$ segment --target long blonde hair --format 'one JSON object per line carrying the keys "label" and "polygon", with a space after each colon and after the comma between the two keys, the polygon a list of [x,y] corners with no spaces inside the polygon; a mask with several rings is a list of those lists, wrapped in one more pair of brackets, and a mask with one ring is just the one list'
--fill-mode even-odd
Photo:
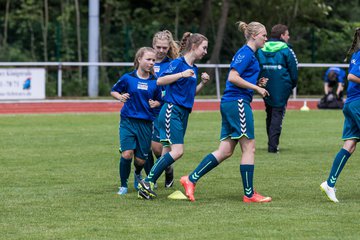
{"label": "long blonde hair", "polygon": [[360,27],[359,27],[357,28],[356,28],[353,39],[352,45],[351,47],[348,51],[346,55],[346,59],[345,57],[344,62],[348,62],[347,61],[350,55],[354,53],[355,52],[360,49]]}
{"label": "long blonde hair", "polygon": [[204,35],[197,33],[195,33],[185,32],[180,42],[180,51],[182,55],[190,51],[193,45],[193,44],[197,47],[204,41],[208,41],[208,40]]}
{"label": "long blonde hair", "polygon": [[173,36],[171,32],[167,30],[163,30],[156,33],[153,38],[153,46],[155,45],[157,40],[167,40],[169,44],[169,50],[167,54],[168,57],[172,59],[174,59],[178,57],[179,55],[179,46],[177,42],[173,39]]}
{"label": "long blonde hair", "polygon": [[[139,49],[138,50],[135,55],[134,62],[134,66],[135,70],[138,70],[139,66],[139,61],[138,59],[143,57],[146,52],[151,52],[155,54],[156,54],[156,52],[153,48],[149,47],[142,47]],[[150,72],[153,75],[155,75],[154,70],[153,68]]]}
{"label": "long blonde hair", "polygon": [[238,24],[238,29],[244,33],[244,36],[247,42],[251,37],[252,35],[256,35],[259,34],[260,31],[266,27],[262,24],[258,22],[251,22],[248,24],[242,21],[240,21],[235,24]]}

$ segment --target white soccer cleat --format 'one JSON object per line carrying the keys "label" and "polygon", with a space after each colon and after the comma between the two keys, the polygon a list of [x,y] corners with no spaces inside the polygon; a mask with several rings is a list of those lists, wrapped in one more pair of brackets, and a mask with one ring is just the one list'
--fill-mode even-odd
{"label": "white soccer cleat", "polygon": [[128,190],[128,188],[126,187],[119,187],[119,191],[116,193],[119,195],[123,195],[127,194]]}
{"label": "white soccer cleat", "polygon": [[339,202],[337,198],[336,199],[335,188],[331,187],[328,186],[327,181],[326,181],[324,182],[320,185],[320,189],[325,193],[330,201],[337,203]]}

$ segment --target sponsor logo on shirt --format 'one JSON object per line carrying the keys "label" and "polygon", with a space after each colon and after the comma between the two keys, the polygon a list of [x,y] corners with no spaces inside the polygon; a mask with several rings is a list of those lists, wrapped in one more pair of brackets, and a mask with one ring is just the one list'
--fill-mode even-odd
{"label": "sponsor logo on shirt", "polygon": [[160,71],[160,66],[154,66],[154,72],[157,73]]}
{"label": "sponsor logo on shirt", "polygon": [[148,88],[148,84],[144,82],[138,82],[137,89],[144,90],[146,90],[147,92]]}
{"label": "sponsor logo on shirt", "polygon": [[278,69],[279,70],[283,69],[282,68],[282,66],[280,65],[263,65],[263,69],[276,70]]}

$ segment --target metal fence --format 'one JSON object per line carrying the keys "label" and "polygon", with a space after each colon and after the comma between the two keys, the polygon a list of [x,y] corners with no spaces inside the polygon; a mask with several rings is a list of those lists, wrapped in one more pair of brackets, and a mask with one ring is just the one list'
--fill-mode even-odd
{"label": "metal fence", "polygon": [[[63,67],[68,66],[76,67],[85,66],[85,67],[92,66],[115,67],[129,67],[133,66],[133,62],[0,62],[0,67],[38,67],[57,66],[57,96],[60,97],[62,96],[62,87],[63,81],[62,77]],[[219,69],[225,68],[229,68],[230,64],[196,64],[200,68],[210,68],[215,70],[215,74],[216,94],[218,101],[221,97],[220,90],[220,78]],[[342,64],[320,63],[299,63],[298,66],[300,68],[316,68],[335,67],[348,68],[348,64]],[[293,91],[293,98],[296,99],[297,95],[296,87]]]}

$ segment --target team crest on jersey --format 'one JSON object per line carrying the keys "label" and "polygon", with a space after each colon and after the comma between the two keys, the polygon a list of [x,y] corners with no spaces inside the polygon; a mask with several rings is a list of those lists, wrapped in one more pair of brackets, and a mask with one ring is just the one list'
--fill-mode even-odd
{"label": "team crest on jersey", "polygon": [[160,70],[160,66],[154,66],[153,68],[155,73],[158,73]]}
{"label": "team crest on jersey", "polygon": [[144,90],[146,90],[147,92],[148,88],[148,84],[144,82],[138,82],[137,89]]}
{"label": "team crest on jersey", "polygon": [[240,54],[236,57],[235,62],[237,64],[242,62],[242,61],[245,57],[245,55],[240,55]]}

